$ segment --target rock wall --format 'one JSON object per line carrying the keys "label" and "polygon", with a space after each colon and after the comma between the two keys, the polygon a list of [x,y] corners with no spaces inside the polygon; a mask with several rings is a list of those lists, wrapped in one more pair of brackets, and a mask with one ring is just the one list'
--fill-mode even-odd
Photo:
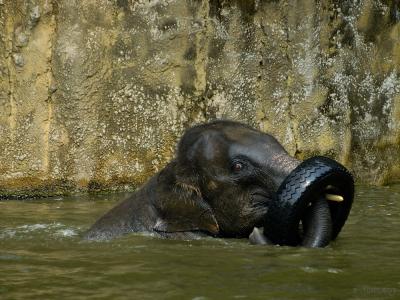
{"label": "rock wall", "polygon": [[398,181],[400,176],[400,4],[398,0],[388,1],[369,0],[359,1],[165,0],[0,0],[0,195],[53,194],[81,191],[128,189],[136,187],[164,165],[172,156],[177,140],[185,128],[193,124],[216,118],[228,118],[242,121],[275,135],[291,153],[301,159],[317,154],[327,155],[337,159],[350,168],[361,183],[380,184]]}

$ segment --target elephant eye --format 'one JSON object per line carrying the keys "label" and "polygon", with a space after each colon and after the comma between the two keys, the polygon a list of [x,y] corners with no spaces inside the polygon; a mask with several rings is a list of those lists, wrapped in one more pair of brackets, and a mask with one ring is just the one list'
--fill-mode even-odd
{"label": "elephant eye", "polygon": [[239,162],[235,162],[234,164],[233,162],[232,169],[234,172],[238,172],[242,170],[243,168],[243,164]]}

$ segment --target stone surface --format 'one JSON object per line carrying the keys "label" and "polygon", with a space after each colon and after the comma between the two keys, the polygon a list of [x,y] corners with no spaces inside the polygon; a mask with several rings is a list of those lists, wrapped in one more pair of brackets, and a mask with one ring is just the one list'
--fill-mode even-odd
{"label": "stone surface", "polygon": [[50,194],[135,188],[162,167],[172,156],[177,140],[187,126],[215,118],[228,118],[242,121],[275,135],[285,146],[290,153],[302,159],[317,154],[326,155],[339,160],[353,171],[360,183],[381,184],[398,181],[400,176],[400,6],[398,0],[388,1],[250,1],[114,0],[82,1],[60,0],[3,0],[0,4],[0,195]]}

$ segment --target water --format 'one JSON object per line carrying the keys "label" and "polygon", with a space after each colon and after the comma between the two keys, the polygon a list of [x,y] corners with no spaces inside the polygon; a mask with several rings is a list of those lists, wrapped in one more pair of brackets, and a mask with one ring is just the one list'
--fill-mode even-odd
{"label": "water", "polygon": [[338,240],[325,249],[251,246],[244,240],[205,239],[194,241],[163,240],[147,236],[131,235],[108,242],[85,242],[78,237],[98,217],[127,195],[90,196],[20,201],[0,201],[0,299],[193,299],[197,300],[214,299],[400,299],[400,185],[381,188],[359,187],[351,215]]}

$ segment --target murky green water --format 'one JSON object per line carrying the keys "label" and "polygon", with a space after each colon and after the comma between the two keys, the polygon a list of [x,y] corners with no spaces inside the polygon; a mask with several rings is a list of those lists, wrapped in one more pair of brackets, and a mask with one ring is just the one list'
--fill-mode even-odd
{"label": "murky green water", "polygon": [[22,201],[0,201],[0,299],[225,299],[400,299],[400,185],[382,188],[371,188],[359,187],[351,216],[338,240],[325,249],[315,249],[251,246],[244,240],[205,239],[196,241],[182,241],[162,240],[150,237],[132,235],[109,242],[82,242],[79,236],[95,219],[121,199],[124,195],[103,196]]}

